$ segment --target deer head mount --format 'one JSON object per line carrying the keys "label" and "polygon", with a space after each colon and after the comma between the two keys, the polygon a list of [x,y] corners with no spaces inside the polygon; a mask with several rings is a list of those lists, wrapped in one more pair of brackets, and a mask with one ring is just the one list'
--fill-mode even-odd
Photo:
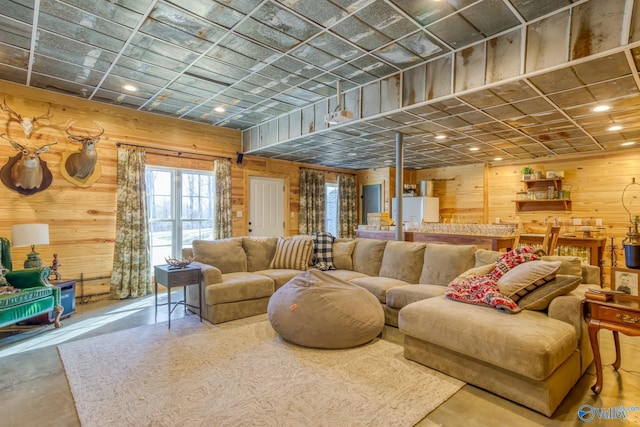
{"label": "deer head mount", "polygon": [[0,177],[6,186],[23,194],[31,194],[46,189],[51,183],[51,173],[47,167],[45,162],[40,159],[40,154],[48,151],[50,146],[57,144],[57,140],[52,143],[44,145],[35,149],[29,148],[10,139],[3,134],[0,137],[10,142],[13,147],[20,153],[12,158],[0,169]]}
{"label": "deer head mount", "polygon": [[6,102],[6,96],[0,106],[0,107],[7,117],[9,121],[14,121],[18,122],[21,126],[26,137],[30,138],[31,134],[34,129],[35,123],[41,120],[48,119],[54,116],[50,113],[51,107],[50,103],[49,105],[47,113],[39,116],[35,116],[32,118],[27,117],[23,117],[8,106]]}
{"label": "deer head mount", "polygon": [[69,140],[80,143],[81,147],[80,151],[76,151],[71,153],[65,153],[66,160],[64,162],[64,167],[66,172],[70,177],[82,180],[91,176],[94,172],[98,156],[95,145],[99,141],[101,136],[104,132],[104,128],[97,122],[95,122],[99,129],[93,132],[86,129],[84,130],[85,134],[72,132],[73,121],[67,125],[65,130]]}

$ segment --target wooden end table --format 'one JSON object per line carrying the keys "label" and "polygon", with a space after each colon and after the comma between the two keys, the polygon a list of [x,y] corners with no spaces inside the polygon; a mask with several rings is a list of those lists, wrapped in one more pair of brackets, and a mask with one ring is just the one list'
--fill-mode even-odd
{"label": "wooden end table", "polygon": [[[620,344],[618,333],[621,332],[626,335],[633,336],[640,336],[640,298],[635,296],[625,296],[615,296],[612,300],[606,301],[595,300],[587,298],[585,301],[585,317],[588,318],[588,333],[594,356],[596,371],[596,383],[592,387],[594,394],[598,394],[602,391],[603,377],[603,372],[598,340],[598,330],[603,329],[612,330],[614,341],[616,354],[616,358],[612,366],[617,371],[621,364]],[[590,316],[586,309],[588,306],[590,309]]]}
{"label": "wooden end table", "polygon": [[[168,327],[170,330],[171,322],[171,314],[178,305],[184,305],[186,314],[187,307],[198,309],[200,320],[202,323],[202,298],[201,271],[200,267],[188,266],[182,268],[178,268],[167,265],[154,266],[155,320],[157,322],[157,313],[159,305],[168,305]],[[187,303],[186,288],[191,285],[198,285],[199,304],[197,307]],[[183,287],[183,300],[171,303],[171,287]],[[168,303],[158,304],[158,283],[167,288]]]}

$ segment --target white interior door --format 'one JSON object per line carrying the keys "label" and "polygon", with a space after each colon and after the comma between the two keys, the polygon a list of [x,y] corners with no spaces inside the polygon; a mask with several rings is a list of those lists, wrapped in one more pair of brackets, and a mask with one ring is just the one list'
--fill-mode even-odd
{"label": "white interior door", "polygon": [[284,179],[263,177],[257,177],[249,176],[249,235],[258,236],[284,236],[285,229],[284,212]]}

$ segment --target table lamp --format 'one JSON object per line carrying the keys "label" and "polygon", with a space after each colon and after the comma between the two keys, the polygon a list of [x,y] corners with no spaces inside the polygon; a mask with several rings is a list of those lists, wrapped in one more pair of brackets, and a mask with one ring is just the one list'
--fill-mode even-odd
{"label": "table lamp", "polygon": [[27,254],[27,258],[24,263],[24,268],[42,267],[42,261],[35,249],[35,244],[49,244],[49,231],[48,224],[21,224],[12,226],[12,247],[22,247],[31,246],[31,252]]}

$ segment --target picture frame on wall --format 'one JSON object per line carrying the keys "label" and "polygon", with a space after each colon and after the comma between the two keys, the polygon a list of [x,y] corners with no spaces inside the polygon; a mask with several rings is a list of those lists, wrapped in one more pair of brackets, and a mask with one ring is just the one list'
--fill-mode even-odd
{"label": "picture frame on wall", "polygon": [[613,267],[611,270],[611,289],[621,291],[634,296],[639,296],[638,283],[639,285],[640,270],[633,270],[625,268]]}

